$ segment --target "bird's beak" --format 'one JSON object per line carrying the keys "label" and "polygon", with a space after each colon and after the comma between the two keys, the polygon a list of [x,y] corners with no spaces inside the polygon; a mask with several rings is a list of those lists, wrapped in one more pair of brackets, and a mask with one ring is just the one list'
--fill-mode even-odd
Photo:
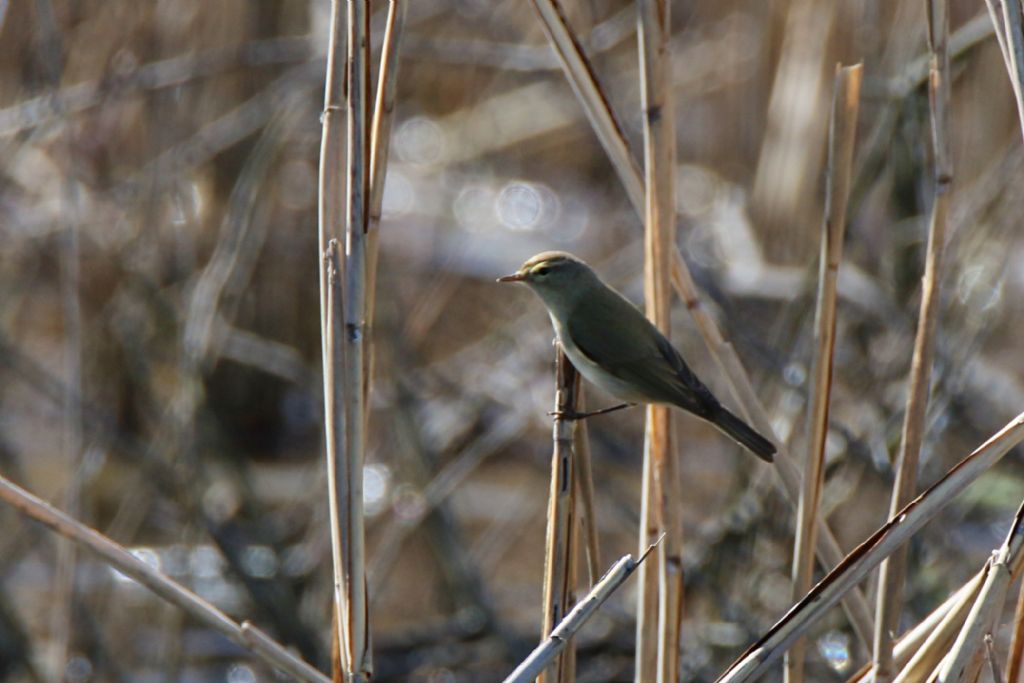
{"label": "bird's beak", "polygon": [[505,283],[510,282],[519,282],[524,281],[526,277],[525,273],[521,272],[517,272],[515,273],[497,278],[497,282],[501,282]]}

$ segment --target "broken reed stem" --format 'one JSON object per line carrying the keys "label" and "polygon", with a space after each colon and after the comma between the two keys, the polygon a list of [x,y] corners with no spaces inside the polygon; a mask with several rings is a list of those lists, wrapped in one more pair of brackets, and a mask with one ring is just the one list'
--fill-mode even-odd
{"label": "broken reed stem", "polygon": [[[555,418],[553,422],[553,448],[551,466],[551,480],[547,516],[544,579],[542,637],[548,637],[565,616],[573,601],[577,528],[575,500],[573,444],[577,421],[565,419],[561,416],[578,411],[577,398],[582,378],[565,355],[560,344],[556,344],[556,373]],[[571,652],[558,657],[549,669],[538,676],[539,683],[562,683],[572,680],[565,674],[571,666],[568,661],[572,656]]]}
{"label": "broken reed stem", "polygon": [[595,584],[587,595],[575,605],[571,611],[553,628],[545,640],[505,679],[503,683],[527,683],[538,677],[567,646],[573,637],[601,606],[628,578],[644,561],[656,544],[651,544],[636,561],[630,554],[619,559]]}
{"label": "broken reed stem", "polygon": [[335,680],[341,676],[340,626],[342,622],[344,600],[343,511],[347,509],[344,498],[346,480],[341,462],[343,455],[344,415],[340,373],[344,371],[340,334],[332,334],[332,326],[338,326],[343,319],[340,269],[344,265],[336,241],[344,222],[344,176],[341,172],[345,155],[345,140],[341,121],[344,93],[344,45],[341,0],[332,0],[326,72],[318,187],[318,258],[320,294],[321,343],[324,395],[325,452],[329,503],[329,523],[331,536],[334,608],[332,612],[332,665]]}
{"label": "broken reed stem", "polygon": [[[915,626],[902,635],[894,645],[894,663],[896,667],[904,669],[912,658],[916,658],[922,649],[928,647],[928,644],[952,613],[959,609],[961,605],[971,603],[976,595],[983,579],[983,573],[979,572],[965,583]],[[848,678],[846,683],[862,683],[869,680],[871,676],[872,662],[868,661],[854,674]],[[954,627],[958,629],[966,615],[966,609]]]}
{"label": "broken reed stem", "polygon": [[[639,0],[638,5],[638,41],[643,132],[645,205],[644,262],[645,305],[647,316],[668,338],[671,326],[670,253],[675,244],[675,135],[669,45],[671,30],[669,0]],[[645,453],[649,452],[654,468],[656,512],[659,527],[665,538],[658,550],[657,682],[673,683],[679,679],[680,645],[683,608],[683,539],[682,496],[669,406],[649,405],[646,412]],[[649,630],[639,634],[644,639],[655,635]]]}
{"label": "broken reed stem", "polygon": [[985,635],[993,633],[1002,611],[1015,568],[1020,565],[1024,548],[1024,503],[1018,509],[1004,543],[994,552],[989,564],[986,579],[974,604],[953,646],[944,659],[936,679],[937,683],[949,683],[953,681],[976,681],[983,664],[982,649]]}
{"label": "broken reed stem", "polygon": [[[838,271],[841,260],[852,168],[854,142],[857,125],[862,68],[857,65],[850,67],[837,67],[830,121],[825,203],[820,250],[815,339],[817,343],[812,365],[812,383],[808,415],[808,442],[803,472],[803,485],[799,499],[792,574],[792,598],[794,603],[810,589],[813,575],[817,527],[815,522],[819,516],[828,423],[835,337]],[[803,679],[805,644],[801,638],[786,655],[785,679],[789,683],[800,683]]]}
{"label": "broken reed stem", "polygon": [[[579,43],[554,0],[532,0],[547,36],[561,63],[564,72],[637,213],[644,216],[644,182],[621,129],[618,125],[609,104]],[[754,422],[753,426],[773,439],[779,450],[775,460],[784,491],[794,505],[799,496],[800,476],[783,446],[775,436],[767,412],[754,391],[751,379],[731,345],[725,340],[713,319],[704,308],[688,268],[678,248],[674,245],[670,253],[672,284],[684,303],[745,417]],[[861,590],[857,588],[844,597],[843,606],[859,639],[870,647],[873,629],[871,612]],[[827,568],[833,567],[843,559],[843,553],[832,531],[823,520],[819,519],[817,554],[822,565]]]}
{"label": "broken reed stem", "polygon": [[822,616],[886,557],[905,543],[959,494],[982,474],[994,465],[1012,448],[1024,439],[1024,413],[1022,413],[956,465],[934,484],[901,510],[850,553],[781,619],[720,676],[719,683],[736,683],[755,680]]}
{"label": "broken reed stem", "polygon": [[[990,568],[990,563],[986,562],[984,568],[963,584],[916,626],[906,632],[896,643],[894,649],[894,669],[900,670],[893,683],[920,683],[927,680],[949,650],[976,599]],[[848,679],[846,683],[862,683],[871,679],[872,662],[868,662],[856,673]],[[1022,567],[1020,563],[1011,567],[1014,578],[1018,576]],[[1018,649],[1011,642],[1010,651],[1011,657]]]}
{"label": "broken reed stem", "polygon": [[134,555],[125,548],[100,532],[83,524],[0,475],[0,498],[24,515],[41,523],[61,536],[90,551],[119,572],[144,586],[161,598],[185,611],[190,617],[216,631],[251,652],[272,667],[279,669],[299,680],[311,683],[329,683],[329,679],[307,663],[298,658],[287,649],[248,622],[238,623],[191,591]]}
{"label": "broken reed stem", "polygon": [[898,674],[894,679],[894,683],[923,683],[941,662],[957,635],[978,595],[990,569],[990,563],[986,562],[985,567],[965,586],[969,589],[958,591],[959,596],[952,608],[935,627],[923,643],[902,662],[897,655],[899,649],[898,644],[894,649],[894,667],[901,667]]}
{"label": "broken reed stem", "polygon": [[369,3],[356,0],[348,2],[347,79],[346,115],[347,119],[347,150],[344,297],[344,335],[333,342],[344,345],[345,474],[347,489],[343,551],[344,611],[340,627],[342,664],[346,683],[357,683],[371,679],[372,666],[369,648],[369,632],[365,569],[365,537],[362,487],[366,440],[366,340],[368,325],[365,317],[367,296],[366,243],[370,173],[369,142],[369,70],[370,66]]}
{"label": "broken reed stem", "polygon": [[[947,0],[928,0],[928,41],[931,53],[929,86],[932,142],[934,158],[933,181],[934,195],[930,221],[920,310],[912,360],[908,394],[890,510],[890,517],[916,495],[919,456],[924,434],[933,358],[936,323],[939,313],[940,278],[945,241],[946,221],[953,170],[948,139],[948,126],[950,94],[948,53],[947,48],[949,28]],[[902,607],[907,560],[906,549],[900,548],[882,566],[879,577],[873,653],[875,683],[885,683],[892,678],[892,649]]]}

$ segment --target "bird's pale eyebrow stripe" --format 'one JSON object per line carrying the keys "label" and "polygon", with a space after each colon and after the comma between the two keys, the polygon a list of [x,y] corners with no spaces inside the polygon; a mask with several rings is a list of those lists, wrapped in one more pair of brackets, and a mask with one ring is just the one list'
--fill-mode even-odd
{"label": "bird's pale eyebrow stripe", "polygon": [[529,272],[533,272],[543,267],[548,267],[566,261],[566,258],[558,258],[546,259],[533,264],[530,264],[528,268]]}

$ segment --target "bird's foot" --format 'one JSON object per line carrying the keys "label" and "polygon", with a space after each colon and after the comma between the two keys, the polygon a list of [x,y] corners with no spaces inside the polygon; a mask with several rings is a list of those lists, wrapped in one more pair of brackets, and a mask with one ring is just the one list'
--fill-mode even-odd
{"label": "bird's foot", "polygon": [[557,419],[568,421],[573,421],[582,420],[591,417],[605,414],[632,407],[637,403],[624,403],[613,406],[593,411],[584,412],[568,411],[551,411],[547,414]]}

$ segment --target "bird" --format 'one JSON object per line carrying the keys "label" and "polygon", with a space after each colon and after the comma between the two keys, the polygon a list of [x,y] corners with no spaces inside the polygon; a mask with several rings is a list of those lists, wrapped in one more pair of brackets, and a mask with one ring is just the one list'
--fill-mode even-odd
{"label": "bird", "polygon": [[[777,449],[773,443],[724,407],[688,366],[677,349],[639,309],[620,293],[602,281],[588,264],[570,253],[559,251],[546,251],[531,257],[514,273],[498,278],[498,282],[516,282],[525,284],[538,296],[547,309],[558,340],[570,361],[588,381],[615,397],[629,403],[668,404],[682,409],[710,423],[762,460],[772,462]],[[569,417],[586,417],[606,410]]]}

